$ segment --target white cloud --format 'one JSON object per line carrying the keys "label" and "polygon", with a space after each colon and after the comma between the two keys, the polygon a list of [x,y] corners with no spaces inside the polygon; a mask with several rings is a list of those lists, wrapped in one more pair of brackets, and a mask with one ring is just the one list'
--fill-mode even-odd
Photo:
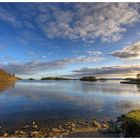
{"label": "white cloud", "polygon": [[35,29],[35,27],[32,23],[28,21],[24,21],[24,26],[30,29]]}
{"label": "white cloud", "polygon": [[[39,30],[44,33],[44,35],[50,38],[64,38],[72,40],[81,40],[85,41],[92,42],[96,39],[99,38],[104,42],[119,41],[122,37],[124,32],[126,32],[128,26],[132,26],[136,24],[140,20],[139,7],[139,3],[67,3],[63,4],[53,3],[34,3],[32,4],[30,3],[25,5],[20,4],[20,16],[24,18],[20,19],[18,14],[9,9],[7,10],[0,7],[0,19],[8,23],[13,25],[17,28],[19,26],[24,26],[28,29],[35,29]],[[31,37],[37,36],[38,32],[33,31]],[[16,10],[19,7],[14,7],[16,12]]]}
{"label": "white cloud", "polygon": [[4,7],[0,7],[0,20],[1,20],[8,23],[9,24],[15,27],[21,27],[22,22],[21,24],[19,20],[18,22],[18,20],[15,15],[14,15],[10,12],[5,9]]}
{"label": "white cloud", "polygon": [[140,59],[140,41],[135,43],[134,43],[126,47],[121,50],[117,51],[115,51],[111,54],[121,59]]}
{"label": "white cloud", "polygon": [[44,55],[41,57],[44,59],[46,59],[46,56]]}
{"label": "white cloud", "polygon": [[[137,7],[134,5],[136,4],[124,3],[84,3],[84,4],[80,3],[81,4],[73,4],[73,10],[64,10],[57,6],[55,7],[47,7],[49,8],[53,11],[51,17],[52,15],[52,18],[44,15],[44,18],[38,18],[41,20],[38,20],[39,24],[40,24],[40,28],[48,37],[52,38],[59,37],[71,39],[81,39],[85,41],[92,41],[96,38],[101,38],[102,41],[107,41],[105,42],[121,40],[120,39],[122,38],[122,33],[126,31],[126,25],[131,26],[137,22],[139,21],[140,16]],[[40,13],[39,17],[43,15],[41,14]],[[45,5],[44,8],[46,8]],[[47,15],[47,10],[46,13]]]}
{"label": "white cloud", "polygon": [[95,56],[93,55],[99,56],[103,54],[102,52],[98,51],[87,51],[87,52],[91,57],[92,55]]}

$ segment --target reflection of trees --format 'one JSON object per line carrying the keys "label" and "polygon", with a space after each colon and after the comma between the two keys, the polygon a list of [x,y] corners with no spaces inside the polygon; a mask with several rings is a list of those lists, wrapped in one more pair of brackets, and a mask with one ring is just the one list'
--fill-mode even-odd
{"label": "reflection of trees", "polygon": [[138,84],[136,85],[138,92],[140,92],[140,84]]}
{"label": "reflection of trees", "polygon": [[76,91],[81,91],[83,93],[87,93],[85,94],[89,93],[94,94],[100,93],[104,94],[119,95],[124,95],[124,94],[128,95],[133,93],[137,93],[137,88],[136,90],[135,85],[125,84],[123,84],[123,85],[119,83],[107,82],[82,82],[79,84],[74,84],[76,85],[72,87],[75,88]]}
{"label": "reflection of trees", "polygon": [[12,88],[14,87],[15,83],[16,82],[0,82],[0,92],[2,92],[7,89]]}

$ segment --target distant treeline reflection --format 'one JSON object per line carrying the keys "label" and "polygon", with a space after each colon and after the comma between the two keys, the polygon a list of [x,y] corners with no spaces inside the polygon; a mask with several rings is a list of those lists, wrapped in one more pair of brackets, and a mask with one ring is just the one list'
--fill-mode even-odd
{"label": "distant treeline reflection", "polygon": [[0,92],[2,92],[7,89],[12,88],[14,88],[15,82],[0,82]]}

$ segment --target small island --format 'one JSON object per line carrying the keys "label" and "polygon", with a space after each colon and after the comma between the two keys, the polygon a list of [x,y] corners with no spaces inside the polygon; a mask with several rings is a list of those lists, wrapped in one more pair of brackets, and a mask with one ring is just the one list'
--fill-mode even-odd
{"label": "small island", "polygon": [[125,80],[120,82],[120,83],[127,84],[140,84],[140,74],[137,74],[136,78],[128,78],[124,79]]}
{"label": "small island", "polygon": [[34,80],[36,79],[30,78],[27,80]]}
{"label": "small island", "polygon": [[106,81],[108,79],[104,78],[99,78],[98,80],[102,81]]}
{"label": "small island", "polygon": [[79,80],[84,81],[97,81],[96,77],[94,76],[86,76],[84,77],[83,77]]}
{"label": "small island", "polygon": [[68,78],[58,77],[42,77],[41,80],[72,80]]}
{"label": "small island", "polygon": [[99,79],[94,76],[86,76],[79,79],[82,81],[94,81],[94,82],[99,80],[100,81],[106,81],[108,79],[104,78],[99,78]]}

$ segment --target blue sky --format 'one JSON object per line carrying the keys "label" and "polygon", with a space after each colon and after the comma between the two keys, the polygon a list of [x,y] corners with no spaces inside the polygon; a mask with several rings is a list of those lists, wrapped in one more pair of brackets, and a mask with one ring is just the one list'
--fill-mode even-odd
{"label": "blue sky", "polygon": [[77,78],[88,75],[94,75],[98,77],[134,77],[140,70],[140,66],[139,62],[140,58],[140,3],[0,3],[0,67],[11,73],[13,73],[22,78],[26,78],[33,77],[38,79],[44,76],[61,76]]}

